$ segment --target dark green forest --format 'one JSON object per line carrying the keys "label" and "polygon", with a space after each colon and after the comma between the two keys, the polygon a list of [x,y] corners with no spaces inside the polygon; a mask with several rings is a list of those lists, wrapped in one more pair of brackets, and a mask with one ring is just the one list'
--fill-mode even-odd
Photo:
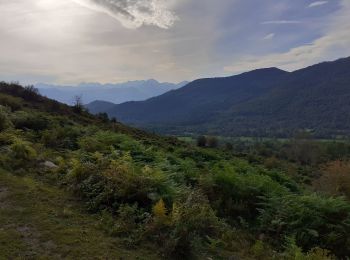
{"label": "dark green forest", "polygon": [[292,72],[288,72],[275,68],[261,69],[234,76],[221,78],[211,78],[195,80],[184,87],[145,101],[129,102],[105,109],[102,105],[98,111],[98,102],[94,106],[94,111],[106,112],[112,117],[117,117],[120,121],[163,134],[181,135],[185,133],[218,135],[222,136],[269,137],[291,138],[300,130],[309,131],[317,138],[335,138],[348,136],[350,127],[349,101],[350,97],[350,57],[335,61],[322,63]]}
{"label": "dark green forest", "polygon": [[[75,105],[71,107],[43,97],[33,88],[2,82],[0,89],[0,258],[11,259],[29,257],[20,253],[27,252],[31,258],[38,259],[44,251],[47,258],[120,259],[114,255],[117,251],[130,250],[136,255],[128,255],[121,259],[344,259],[350,254],[350,141],[320,141],[308,132],[295,133],[289,140],[222,141],[208,136],[198,137],[198,142],[186,142],[174,137],[165,137],[135,129],[119,123],[116,119],[110,120],[106,114],[90,115],[78,99]],[[41,251],[38,245],[25,250],[36,241],[23,235],[23,228],[13,229],[9,222],[17,219],[6,205],[6,201],[12,201],[18,208],[25,199],[32,205],[42,205],[41,210],[30,212],[20,209],[21,221],[37,218],[46,212],[51,217],[39,219],[36,223],[45,223],[51,219],[60,219],[44,226],[55,231],[48,235],[52,244],[57,244]],[[8,193],[17,191],[33,182],[38,183],[25,195],[4,197]],[[65,195],[75,208],[70,210],[63,202]],[[56,214],[55,205],[49,204],[52,199],[56,205],[62,205],[62,212]],[[80,233],[77,223],[84,223],[84,232]],[[68,228],[61,234],[57,230]],[[30,201],[32,194],[38,194]]]}

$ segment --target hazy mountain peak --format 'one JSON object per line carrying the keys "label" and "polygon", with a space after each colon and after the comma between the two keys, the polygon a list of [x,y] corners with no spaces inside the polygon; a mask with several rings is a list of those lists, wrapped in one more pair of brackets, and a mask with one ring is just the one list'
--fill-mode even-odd
{"label": "hazy mountain peak", "polygon": [[145,82],[156,84],[160,84],[159,83],[157,80],[153,79],[149,79]]}
{"label": "hazy mountain peak", "polygon": [[41,83],[37,84],[36,86],[39,90],[41,94],[64,103],[71,104],[73,100],[73,97],[77,95],[82,96],[84,103],[89,103],[96,100],[101,100],[117,104],[129,101],[138,101],[145,100],[152,97],[160,95],[171,90],[177,89],[188,83],[184,82],[178,84],[170,83],[161,83],[154,79],[131,81],[123,83],[111,83],[107,84],[95,83],[81,83],[75,86],[67,86],[53,85]]}

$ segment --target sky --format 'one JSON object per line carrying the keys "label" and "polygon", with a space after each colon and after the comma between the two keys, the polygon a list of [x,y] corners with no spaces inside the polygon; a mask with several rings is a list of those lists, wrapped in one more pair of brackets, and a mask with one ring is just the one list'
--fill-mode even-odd
{"label": "sky", "polygon": [[18,81],[24,84],[33,84],[40,82],[59,84],[76,84],[82,82],[114,83],[154,78],[160,81],[177,82],[205,77],[228,76],[259,68],[276,67],[291,71],[324,61],[350,56],[350,0],[331,0],[327,1],[305,0],[134,0],[0,0],[0,80],[11,81]]}

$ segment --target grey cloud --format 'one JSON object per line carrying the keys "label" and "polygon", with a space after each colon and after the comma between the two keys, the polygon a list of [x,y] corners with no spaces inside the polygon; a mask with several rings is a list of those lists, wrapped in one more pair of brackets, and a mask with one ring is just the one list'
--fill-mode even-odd
{"label": "grey cloud", "polygon": [[178,18],[171,11],[167,9],[165,2],[161,0],[72,0],[81,5],[96,11],[103,12],[111,16],[121,22],[125,27],[130,28],[137,28],[143,25],[153,25],[162,28],[166,29],[172,26]]}

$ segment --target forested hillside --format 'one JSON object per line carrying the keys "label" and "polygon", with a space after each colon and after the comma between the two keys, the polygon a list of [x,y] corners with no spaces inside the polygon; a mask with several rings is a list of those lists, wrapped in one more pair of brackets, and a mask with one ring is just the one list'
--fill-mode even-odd
{"label": "forested hillside", "polygon": [[[229,143],[222,145],[205,136],[197,145],[183,142],[171,137],[163,137],[138,130],[109,119],[105,114],[92,115],[84,111],[84,106],[78,102],[72,107],[40,96],[35,88],[4,83],[0,84],[0,258],[75,258],[94,259],[98,258],[119,259],[211,259],[323,259],[343,258],[350,255],[350,188],[349,167],[350,143],[318,142],[305,135],[300,135],[289,141],[281,142],[262,142],[248,146],[244,143]],[[254,72],[259,79],[264,81],[266,72],[277,79],[286,73],[274,69]],[[256,96],[261,87],[251,83],[252,92],[247,97]]]}
{"label": "forested hillside", "polygon": [[194,81],[182,88],[142,102],[128,102],[105,110],[108,114],[126,123],[169,134],[197,133],[232,136],[261,136],[290,137],[300,130],[307,130],[319,137],[331,137],[348,135],[350,127],[349,101],[350,95],[350,57],[332,62],[323,63],[290,73],[279,70],[275,68],[258,70],[231,77],[224,78],[202,79]]}

